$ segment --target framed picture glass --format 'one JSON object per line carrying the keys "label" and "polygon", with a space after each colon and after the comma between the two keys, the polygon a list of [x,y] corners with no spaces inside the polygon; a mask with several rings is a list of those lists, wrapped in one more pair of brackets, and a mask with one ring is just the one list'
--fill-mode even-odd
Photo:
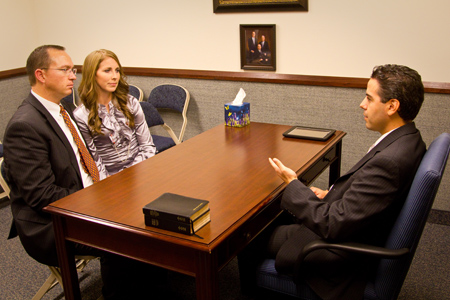
{"label": "framed picture glass", "polygon": [[245,70],[265,70],[276,71],[276,45],[275,24],[270,25],[240,25],[240,40],[241,62],[241,68]]}

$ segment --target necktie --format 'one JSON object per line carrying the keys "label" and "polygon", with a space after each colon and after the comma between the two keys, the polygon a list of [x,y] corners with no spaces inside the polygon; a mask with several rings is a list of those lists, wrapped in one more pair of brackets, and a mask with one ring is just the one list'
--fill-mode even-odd
{"label": "necktie", "polygon": [[80,154],[80,160],[84,171],[92,177],[94,183],[99,181],[99,173],[96,165],[93,159],[80,137],[72,122],[71,121],[69,116],[64,108],[60,104],[60,112],[72,135],[79,150]]}

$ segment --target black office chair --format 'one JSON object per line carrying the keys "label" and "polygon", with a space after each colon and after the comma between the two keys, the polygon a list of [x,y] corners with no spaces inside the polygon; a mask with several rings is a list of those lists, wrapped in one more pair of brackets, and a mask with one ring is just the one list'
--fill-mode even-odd
{"label": "black office chair", "polygon": [[[367,245],[352,243],[332,244],[322,240],[314,241],[304,247],[302,254],[297,263],[299,269],[303,259],[311,252],[321,249],[337,249],[380,258],[377,268],[373,273],[372,279],[367,283],[364,294],[364,299],[377,300],[397,299],[408,271],[425,225],[426,221],[439,187],[448,158],[450,149],[450,134],[444,132],[432,142],[421,163],[415,177],[404,205],[388,238],[384,248]],[[289,295],[300,299],[321,300],[304,282],[294,280],[294,277],[281,274],[276,271],[274,259],[265,259],[256,270],[257,285],[263,288]]]}
{"label": "black office chair", "polygon": [[164,121],[159,113],[153,105],[145,101],[140,103],[144,113],[147,124],[149,128],[156,126],[161,126],[168,131],[171,137],[167,137],[158,135],[151,134],[152,138],[157,150],[157,153],[164,151],[176,145],[175,140],[172,138],[176,136],[175,135],[172,130]]}

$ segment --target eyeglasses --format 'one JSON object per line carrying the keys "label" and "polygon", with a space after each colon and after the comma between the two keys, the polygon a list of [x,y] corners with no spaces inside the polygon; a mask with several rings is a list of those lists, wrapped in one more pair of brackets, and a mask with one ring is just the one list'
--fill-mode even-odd
{"label": "eyeglasses", "polygon": [[77,69],[75,68],[59,68],[61,69],[55,68],[40,68],[43,69],[50,69],[62,71],[68,76],[69,76],[72,71],[73,75],[76,75],[77,71]]}

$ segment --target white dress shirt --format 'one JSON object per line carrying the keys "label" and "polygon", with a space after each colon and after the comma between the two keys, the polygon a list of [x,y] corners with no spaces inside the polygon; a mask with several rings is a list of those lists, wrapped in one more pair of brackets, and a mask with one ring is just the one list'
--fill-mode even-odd
{"label": "white dress shirt", "polygon": [[[40,102],[47,110],[52,116],[58,124],[64,133],[68,140],[71,145],[77,160],[81,175],[84,188],[94,184],[91,176],[85,172],[81,164],[81,159],[79,150],[69,128],[65,122],[60,112],[60,106],[53,102],[47,100],[37,94],[32,90],[31,92]],[[68,114],[71,121],[77,131],[80,138],[84,143],[81,133],[80,133],[76,124],[72,119],[69,114]]]}

